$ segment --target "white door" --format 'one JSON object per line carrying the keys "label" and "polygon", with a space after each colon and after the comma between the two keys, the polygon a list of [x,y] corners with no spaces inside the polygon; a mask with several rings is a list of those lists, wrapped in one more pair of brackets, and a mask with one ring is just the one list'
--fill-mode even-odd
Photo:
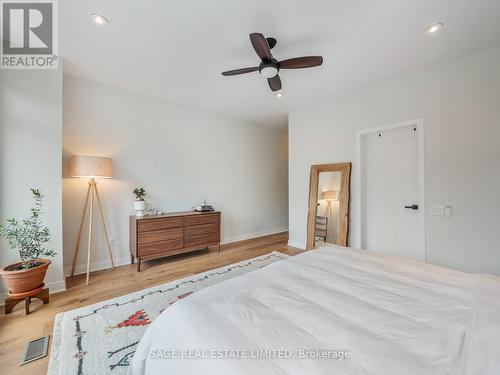
{"label": "white door", "polygon": [[418,132],[424,130],[415,124],[409,124],[396,127],[383,128],[363,134],[362,147],[362,175],[361,187],[362,199],[362,247],[368,250],[373,250],[391,255],[425,261],[425,240],[421,237],[424,232],[423,209],[423,202],[419,201],[423,195],[419,190],[423,184],[420,176],[422,169],[419,164],[421,160],[419,142],[424,138],[418,136]]}

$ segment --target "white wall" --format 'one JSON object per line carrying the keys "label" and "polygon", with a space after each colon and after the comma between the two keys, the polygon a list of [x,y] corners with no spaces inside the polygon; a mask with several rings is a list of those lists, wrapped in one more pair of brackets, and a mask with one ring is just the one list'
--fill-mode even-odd
{"label": "white wall", "polygon": [[[310,165],[315,164],[353,161],[352,192],[356,192],[355,136],[356,130],[423,117],[425,124],[426,255],[428,262],[467,271],[500,274],[500,46],[481,53],[423,71],[348,97],[327,99],[313,108],[292,113],[289,120],[289,175],[290,245],[305,247],[306,235],[307,203]],[[429,206],[440,203],[453,205],[453,218],[429,216]],[[355,215],[358,202],[352,199],[351,215]],[[355,230],[355,217],[351,216],[351,239]]]}
{"label": "white wall", "polygon": [[[103,202],[114,254],[120,264],[129,263],[129,215],[133,213],[134,196],[131,192],[136,185],[146,188],[149,205],[165,211],[188,210],[206,200],[222,211],[222,241],[227,242],[288,230],[287,146],[287,130],[263,127],[222,116],[168,103],[161,100],[64,75],[63,146],[65,155],[80,154],[108,156],[113,159],[113,180],[100,180],[98,184]],[[63,206],[65,265],[68,269],[71,264],[87,182],[83,179],[63,178]],[[97,247],[93,254],[93,269],[109,267],[103,234],[99,232],[96,237]],[[86,235],[79,255],[77,271],[82,272],[86,261]]]}
{"label": "white wall", "polygon": [[[45,280],[51,292],[66,289],[63,274],[63,265],[61,207],[61,161],[62,103],[62,71],[32,70],[2,70],[0,74],[0,219],[3,223],[7,217],[26,218],[33,203],[30,187],[40,188],[45,195],[43,210],[44,214],[43,218],[52,235],[50,246],[59,253],[53,259]],[[18,252],[8,248],[2,239],[0,245],[0,264],[5,265],[19,261]],[[0,292],[1,303],[6,289],[1,281]]]}

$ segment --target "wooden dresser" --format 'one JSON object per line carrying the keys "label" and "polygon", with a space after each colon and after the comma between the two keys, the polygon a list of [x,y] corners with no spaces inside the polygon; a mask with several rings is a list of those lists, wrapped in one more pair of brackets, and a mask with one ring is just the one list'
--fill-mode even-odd
{"label": "wooden dresser", "polygon": [[134,216],[130,216],[130,244],[131,262],[134,263],[134,257],[137,261],[137,271],[140,271],[140,264],[142,260],[146,260],[168,256],[202,249],[217,245],[220,252],[220,234],[221,212],[209,212],[205,213],[188,211],[190,212],[185,212],[169,213],[161,215],[155,215],[140,217]]}

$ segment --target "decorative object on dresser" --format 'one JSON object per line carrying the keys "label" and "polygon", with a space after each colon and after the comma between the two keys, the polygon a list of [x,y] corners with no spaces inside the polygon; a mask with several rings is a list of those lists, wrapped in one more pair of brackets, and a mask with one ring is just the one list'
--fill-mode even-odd
{"label": "decorative object on dresser", "polygon": [[145,189],[141,187],[136,187],[133,191],[136,197],[136,199],[134,203],[134,209],[137,211],[136,216],[140,217],[144,216],[144,212],[146,208],[145,200],[144,198],[146,194]]}
{"label": "decorative object on dresser", "polygon": [[159,215],[139,217],[135,216],[130,216],[130,244],[131,262],[137,261],[137,270],[140,271],[140,267],[141,261],[189,252],[199,250],[213,246],[217,246],[220,253],[220,234],[221,212],[178,212]]}
{"label": "decorative object on dresser", "polygon": [[9,265],[1,269],[0,272],[9,291],[8,296],[5,301],[5,314],[11,313],[15,305],[20,302],[25,301],[25,308],[26,314],[29,314],[29,307],[32,298],[38,298],[42,300],[44,304],[49,302],[48,288],[44,288],[44,278],[51,261],[47,259],[41,259],[40,256],[53,257],[57,254],[53,250],[43,247],[45,243],[50,242],[50,232],[48,228],[44,226],[41,217],[42,211],[41,211],[44,195],[37,189],[31,189],[35,203],[35,207],[31,209],[31,215],[20,222],[14,218],[6,219],[7,225],[0,225],[0,236],[5,238],[9,247],[19,251],[21,262]]}
{"label": "decorative object on dresser", "polygon": [[112,161],[110,158],[94,156],[73,156],[70,160],[69,168],[71,177],[84,177],[89,178],[88,187],[85,201],[85,205],[82,213],[75,251],[72,264],[71,276],[74,275],[75,268],[78,255],[80,242],[86,214],[87,208],[90,202],[88,242],[86,278],[86,286],[89,282],[90,264],[92,245],[93,224],[94,210],[94,197],[95,195],[99,209],[100,217],[102,222],[112,268],[114,271],[114,262],[101,202],[97,187],[96,178],[112,178]]}
{"label": "decorative object on dresser", "polygon": [[214,212],[215,210],[215,208],[211,205],[207,204],[207,202],[205,199],[203,204],[204,205],[202,205],[195,207],[194,207],[193,211],[202,212]]}
{"label": "decorative object on dresser", "polygon": [[161,211],[155,208],[151,208],[147,211],[147,215],[162,215],[163,213],[163,211]]}

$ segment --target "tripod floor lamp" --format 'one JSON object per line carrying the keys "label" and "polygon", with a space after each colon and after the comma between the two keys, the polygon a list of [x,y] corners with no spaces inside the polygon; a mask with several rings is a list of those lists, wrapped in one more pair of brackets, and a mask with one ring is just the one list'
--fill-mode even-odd
{"label": "tripod floor lamp", "polygon": [[332,201],[338,201],[339,199],[339,191],[330,190],[328,191],[323,191],[321,194],[321,199],[327,201],[327,207],[326,205],[324,216],[328,218],[327,224],[331,227],[331,232],[327,226],[327,234],[329,233],[333,234],[336,241],[336,236],[334,230],[334,226],[332,212]]}
{"label": "tripod floor lamp", "polygon": [[114,270],[114,262],[101,202],[97,187],[96,179],[103,178],[112,178],[112,160],[109,158],[93,156],[74,156],[70,158],[69,168],[71,177],[80,177],[89,178],[88,186],[84,208],[82,213],[72,265],[71,275],[73,277],[80,246],[80,242],[85,221],[87,208],[89,206],[89,222],[88,241],[87,256],[86,279],[86,286],[89,282],[90,264],[92,248],[92,243],[94,211],[94,197],[97,203],[103,227],[109,254],[113,270]]}

